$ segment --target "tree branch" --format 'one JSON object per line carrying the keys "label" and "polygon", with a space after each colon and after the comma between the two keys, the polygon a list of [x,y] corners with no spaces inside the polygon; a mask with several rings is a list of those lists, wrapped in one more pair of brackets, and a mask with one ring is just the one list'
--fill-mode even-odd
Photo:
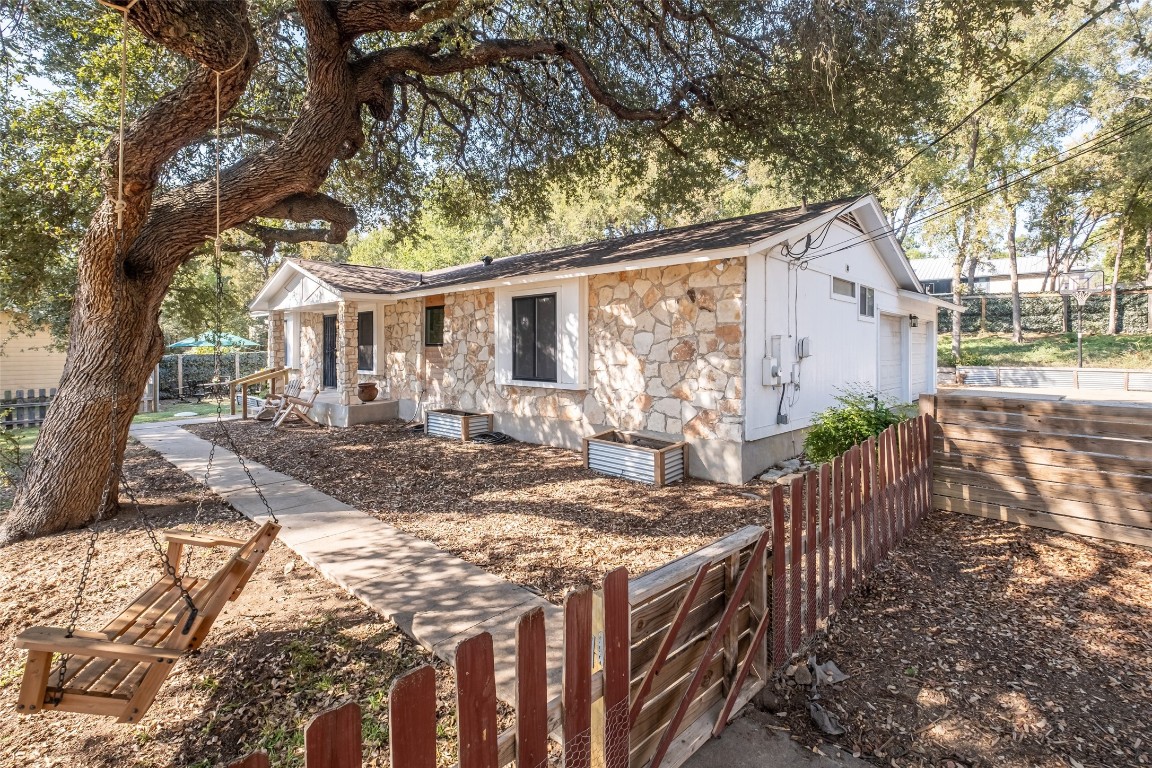
{"label": "tree branch", "polygon": [[336,4],[335,14],[346,40],[351,40],[361,35],[376,31],[409,32],[418,30],[432,22],[450,17],[458,8],[460,0],[434,0],[430,3],[417,0],[398,0],[391,2],[351,2],[345,0]]}
{"label": "tree branch", "polygon": [[665,124],[686,114],[688,109],[685,99],[690,93],[701,103],[708,103],[699,88],[687,84],[676,90],[664,106],[656,107],[637,107],[623,103],[603,84],[584,55],[564,41],[549,39],[526,40],[516,39],[491,39],[479,43],[465,51],[440,52],[430,46],[400,46],[377,51],[353,63],[352,70],[360,102],[378,110],[389,96],[396,75],[407,72],[430,76],[448,75],[509,61],[529,61],[544,58],[562,59],[569,64],[580,79],[589,96],[619,119],[629,121],[647,121]]}

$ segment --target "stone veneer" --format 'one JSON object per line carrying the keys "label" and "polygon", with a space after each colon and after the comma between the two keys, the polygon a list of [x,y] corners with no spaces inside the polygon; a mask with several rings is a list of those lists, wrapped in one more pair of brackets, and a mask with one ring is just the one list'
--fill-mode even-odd
{"label": "stone veneer", "polygon": [[405,299],[383,306],[382,338],[378,344],[378,351],[384,358],[379,380],[387,385],[387,395],[390,399],[414,401],[419,399],[421,390],[419,365],[422,336],[423,299]]}
{"label": "stone veneer", "polygon": [[301,365],[300,376],[303,388],[307,390],[319,390],[322,385],[322,370],[323,313],[303,312],[300,315],[300,357]]}
{"label": "stone veneer", "polygon": [[268,346],[266,362],[266,367],[271,368],[283,367],[286,363],[286,350],[284,330],[284,311],[271,311],[268,316]]}
{"label": "stone veneer", "polygon": [[[443,406],[523,417],[539,417],[566,422],[582,429],[606,427],[649,431],[671,436],[739,442],[742,438],[742,384],[744,263],[741,258],[593,276],[588,281],[588,389],[570,389],[496,385],[494,291],[478,290],[449,293],[445,298],[444,372],[442,382]],[[419,343],[419,300],[397,304],[396,317],[387,317],[388,374],[392,397],[414,397],[415,358],[412,341]]]}
{"label": "stone veneer", "polygon": [[357,401],[356,397],[358,380],[358,311],[356,302],[342,301],[337,304],[337,322],[336,357],[337,389],[341,405],[349,405]]}

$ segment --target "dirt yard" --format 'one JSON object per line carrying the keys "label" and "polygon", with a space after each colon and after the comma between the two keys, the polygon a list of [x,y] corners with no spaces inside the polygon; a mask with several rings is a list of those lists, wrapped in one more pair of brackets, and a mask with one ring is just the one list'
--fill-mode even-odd
{"label": "dirt yard", "polygon": [[[271,428],[266,422],[229,423],[229,432],[244,455],[291,476],[490,571],[532,589],[558,604],[568,589],[597,582],[607,572],[624,564],[636,576],[749,524],[770,524],[768,502],[747,488],[694,481],[659,488],[607,477],[585,470],[578,452],[521,443],[493,446],[458,442],[405,432],[399,423],[360,426],[346,429]],[[215,437],[215,425],[187,427],[204,438]]]}
{"label": "dirt yard", "polygon": [[[428,655],[396,628],[326,581],[279,543],[271,550],[239,601],[228,606],[200,654],[183,659],[140,726],[118,725],[107,720],[63,713],[19,717],[13,710],[25,654],[12,646],[11,637],[29,625],[66,623],[86,544],[86,532],[69,532],[0,548],[0,703],[5,711],[0,724],[0,767],[81,766],[85,768],[208,767],[222,765],[258,747],[269,750],[277,767],[302,764],[303,726],[318,711],[351,698],[365,707],[366,766],[386,766],[386,695],[395,676],[430,660]],[[134,514],[127,513],[104,524],[80,622],[81,628],[100,628],[158,575],[156,556]],[[196,483],[150,451],[131,443],[125,467],[157,528],[178,526],[246,538],[256,528],[209,494],[203,516],[197,520],[196,503],[204,494]],[[442,765],[454,761],[448,739],[454,731],[448,705],[454,698],[450,669],[440,668]],[[195,561],[192,572],[212,568],[222,555],[214,554]]]}
{"label": "dirt yard", "polygon": [[[979,766],[1109,768],[1152,764],[1152,551],[958,515],[934,513],[857,595],[848,599],[833,622],[830,635],[812,649],[819,662],[831,659],[852,678],[824,697],[823,705],[837,715],[849,732],[835,740],[881,766]],[[786,698],[770,708],[784,708],[788,725],[809,745],[819,741],[808,716],[807,690],[785,684],[778,688]]]}

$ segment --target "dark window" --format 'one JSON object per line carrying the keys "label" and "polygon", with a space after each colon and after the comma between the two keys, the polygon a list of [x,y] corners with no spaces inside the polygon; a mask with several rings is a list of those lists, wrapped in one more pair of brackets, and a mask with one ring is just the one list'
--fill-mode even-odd
{"label": "dark window", "polygon": [[425,310],[424,342],[426,346],[442,346],[444,335],[444,306],[429,306]]}
{"label": "dark window", "polygon": [[875,318],[874,289],[870,287],[860,286],[859,299],[859,314],[864,317]]}
{"label": "dark window", "polygon": [[358,355],[357,368],[361,371],[374,371],[374,312],[358,312]]}
{"label": "dark window", "polygon": [[557,378],[557,305],[556,294],[514,298],[512,303],[513,339],[513,378],[518,380],[555,382]]}

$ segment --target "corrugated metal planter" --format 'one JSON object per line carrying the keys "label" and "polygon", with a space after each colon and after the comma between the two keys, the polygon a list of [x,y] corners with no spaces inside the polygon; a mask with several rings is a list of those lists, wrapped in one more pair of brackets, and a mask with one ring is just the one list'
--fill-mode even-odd
{"label": "corrugated metal planter", "polygon": [[492,430],[492,414],[481,414],[452,409],[431,409],[426,411],[425,424],[425,433],[429,435],[457,439],[466,442],[478,434]]}
{"label": "corrugated metal planter", "polygon": [[687,444],[683,442],[672,443],[631,433],[612,430],[584,438],[584,458],[585,467],[601,473],[660,486],[681,481],[687,477]]}

